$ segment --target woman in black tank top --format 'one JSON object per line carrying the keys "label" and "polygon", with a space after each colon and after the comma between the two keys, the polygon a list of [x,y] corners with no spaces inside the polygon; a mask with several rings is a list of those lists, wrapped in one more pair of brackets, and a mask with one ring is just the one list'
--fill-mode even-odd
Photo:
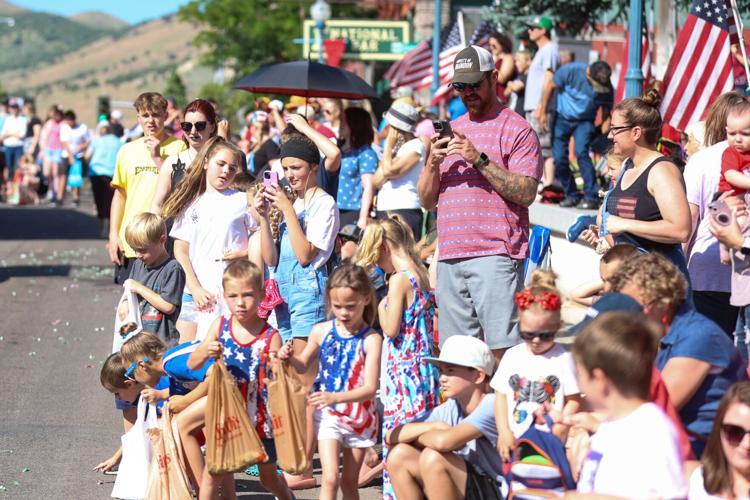
{"label": "woman in black tank top", "polygon": [[658,152],[656,146],[662,127],[661,117],[658,110],[659,100],[658,92],[649,89],[645,97],[622,100],[613,110],[609,135],[614,144],[613,151],[629,158],[624,167],[625,171],[621,176],[608,199],[603,223],[617,243],[629,243],[646,252],[659,251],[687,274],[685,259],[680,245],[689,238],[691,220],[682,175],[674,164]]}

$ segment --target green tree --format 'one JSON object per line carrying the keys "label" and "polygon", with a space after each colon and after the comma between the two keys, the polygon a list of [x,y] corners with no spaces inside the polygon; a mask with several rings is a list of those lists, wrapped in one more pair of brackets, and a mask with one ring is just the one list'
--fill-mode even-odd
{"label": "green tree", "polygon": [[294,44],[292,39],[302,36],[302,20],[309,10],[310,1],[276,0],[192,0],[178,11],[179,18],[197,26],[201,29],[192,42],[208,49],[202,61],[211,66],[218,67],[226,64],[233,68],[238,76],[243,75],[259,66],[270,63],[298,59],[301,53],[300,46]]}
{"label": "green tree", "polygon": [[177,70],[176,66],[173,66],[167,80],[164,95],[173,97],[175,100],[178,108],[182,109],[187,103],[187,90],[185,85]]}

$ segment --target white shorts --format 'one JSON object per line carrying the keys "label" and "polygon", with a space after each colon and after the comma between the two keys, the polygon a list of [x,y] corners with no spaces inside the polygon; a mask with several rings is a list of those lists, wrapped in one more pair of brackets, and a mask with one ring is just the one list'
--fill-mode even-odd
{"label": "white shorts", "polygon": [[314,423],[318,440],[336,440],[345,448],[367,448],[375,446],[375,441],[370,439],[363,438],[352,431],[344,427],[337,421],[336,417],[327,412],[320,410],[315,410],[314,415]]}

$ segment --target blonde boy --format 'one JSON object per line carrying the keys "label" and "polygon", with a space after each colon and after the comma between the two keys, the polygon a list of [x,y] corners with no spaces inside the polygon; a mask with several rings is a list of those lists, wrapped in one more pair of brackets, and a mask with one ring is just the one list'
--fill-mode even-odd
{"label": "blonde boy", "polygon": [[178,262],[167,253],[165,246],[167,236],[165,221],[159,216],[148,211],[134,216],[125,230],[125,239],[137,258],[131,269],[130,278],[125,281],[124,286],[139,295],[140,316],[144,331],[153,332],[160,340],[169,345],[177,343],[179,335],[175,325],[180,312],[182,294],[185,284],[185,274]]}
{"label": "blonde boy", "polygon": [[166,117],[167,100],[156,92],[147,92],[140,95],[134,103],[139,123],[144,131],[144,136],[123,146],[118,153],[114,175],[111,184],[115,190],[110,211],[110,224],[108,248],[110,259],[116,265],[115,282],[122,283],[128,278],[131,267],[136,256],[134,250],[125,240],[125,229],[135,215],[149,210],[156,190],[159,168],[166,157],[178,154],[187,147],[184,142],[168,135],[163,127]]}

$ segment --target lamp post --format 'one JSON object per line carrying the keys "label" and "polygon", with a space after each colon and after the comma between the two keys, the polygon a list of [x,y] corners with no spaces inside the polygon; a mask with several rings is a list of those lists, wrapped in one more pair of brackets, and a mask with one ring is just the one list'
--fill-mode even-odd
{"label": "lamp post", "polygon": [[432,49],[432,68],[433,78],[431,88],[431,96],[434,97],[440,85],[439,67],[442,18],[442,0],[435,0],[434,7],[434,23]]}
{"label": "lamp post", "polygon": [[331,8],[325,0],[316,0],[314,4],[310,7],[310,14],[315,23],[317,35],[316,33],[318,52],[318,63],[324,63],[323,49],[324,31],[325,24],[331,17]]}
{"label": "lamp post", "polygon": [[630,6],[628,30],[629,39],[628,70],[625,76],[625,97],[637,97],[642,95],[644,77],[641,69],[642,61],[642,45],[643,41],[642,37],[644,14],[644,4],[643,0],[630,0]]}

